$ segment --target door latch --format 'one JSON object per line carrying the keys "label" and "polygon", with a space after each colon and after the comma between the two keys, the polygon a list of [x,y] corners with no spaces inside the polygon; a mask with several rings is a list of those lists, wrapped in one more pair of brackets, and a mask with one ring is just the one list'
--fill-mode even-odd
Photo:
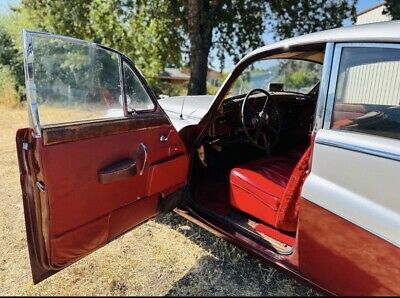
{"label": "door latch", "polygon": [[26,142],[24,141],[22,144],[23,151],[24,150],[31,150],[32,148],[32,143]]}
{"label": "door latch", "polygon": [[37,187],[40,191],[45,192],[45,186],[44,182],[40,181],[37,181],[36,184]]}
{"label": "door latch", "polygon": [[160,142],[167,142],[169,138],[169,137],[173,131],[174,130],[170,130],[167,135],[161,135],[160,138]]}

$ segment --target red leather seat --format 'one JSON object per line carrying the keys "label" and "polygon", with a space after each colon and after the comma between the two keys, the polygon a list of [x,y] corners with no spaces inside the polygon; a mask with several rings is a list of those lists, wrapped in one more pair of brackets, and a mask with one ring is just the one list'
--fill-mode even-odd
{"label": "red leather seat", "polygon": [[264,222],[277,228],[289,231],[293,231],[296,229],[297,215],[298,210],[297,205],[297,200],[300,193],[301,187],[307,171],[310,154],[310,149],[307,149],[305,153],[301,156],[300,161],[292,155],[290,156],[274,156],[248,163],[242,165],[233,169],[230,174],[230,201],[232,206],[259,219]]}

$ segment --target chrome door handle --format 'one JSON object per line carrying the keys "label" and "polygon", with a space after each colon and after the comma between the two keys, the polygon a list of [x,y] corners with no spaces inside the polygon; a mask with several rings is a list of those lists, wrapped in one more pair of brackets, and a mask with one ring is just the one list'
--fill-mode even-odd
{"label": "chrome door handle", "polygon": [[148,156],[147,149],[146,145],[144,143],[140,143],[139,145],[140,151],[141,149],[144,153],[143,161],[139,174],[142,175],[143,175],[147,161]]}
{"label": "chrome door handle", "polygon": [[171,133],[174,131],[172,130],[170,130],[167,135],[161,135],[160,138],[160,142],[167,142]]}

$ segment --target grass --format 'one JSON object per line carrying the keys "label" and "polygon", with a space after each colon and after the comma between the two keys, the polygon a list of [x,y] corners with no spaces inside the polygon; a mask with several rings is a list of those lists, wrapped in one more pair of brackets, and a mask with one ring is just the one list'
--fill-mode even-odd
{"label": "grass", "polygon": [[174,213],[166,214],[144,224],[80,261],[36,286],[32,283],[26,239],[15,142],[15,133],[17,129],[28,125],[27,108],[12,108],[0,105],[0,281],[0,295],[263,295],[293,295],[308,296],[317,295],[316,292],[292,279],[285,274],[259,262],[244,252],[180,217]]}

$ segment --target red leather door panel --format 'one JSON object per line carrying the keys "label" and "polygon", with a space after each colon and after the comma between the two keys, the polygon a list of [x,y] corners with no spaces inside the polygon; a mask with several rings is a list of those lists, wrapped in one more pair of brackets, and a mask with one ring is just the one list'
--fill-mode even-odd
{"label": "red leather door panel", "polygon": [[[22,188],[30,181],[22,181],[29,178],[32,182],[43,181],[46,190],[40,192],[35,188],[38,195],[25,198],[36,203],[32,208],[37,216],[35,223],[43,235],[42,239],[45,250],[46,261],[39,261],[35,254],[30,254],[41,267],[35,271],[59,270],[81,258],[129,229],[158,214],[159,193],[168,193],[185,185],[188,168],[188,159],[186,150],[176,131],[165,116],[160,112],[155,114],[151,122],[143,121],[141,127],[134,125],[125,125],[122,131],[108,130],[107,126],[116,124],[108,121],[97,123],[96,134],[92,135],[87,131],[76,140],[76,135],[68,142],[45,143],[45,138],[31,138],[32,152],[31,156],[37,166],[36,171],[32,171],[32,166],[27,166],[25,154],[19,154],[20,166],[31,176],[21,175]],[[99,173],[125,160],[129,160],[132,168],[132,161],[136,163],[136,169],[130,170],[128,174],[118,175],[117,170],[115,177],[104,182],[99,177]],[[17,146],[22,151],[22,144],[30,133],[23,131],[18,131]],[[42,280],[44,275],[34,273],[34,283]],[[168,140],[161,142],[160,136],[170,133]],[[125,121],[140,121],[140,115],[135,117]],[[142,144],[146,146],[145,161]],[[99,131],[106,131],[99,137]],[[155,115],[160,119],[154,122]],[[169,179],[171,172],[174,179]],[[27,189],[22,190],[27,195]],[[39,250],[36,246],[33,250]]]}

